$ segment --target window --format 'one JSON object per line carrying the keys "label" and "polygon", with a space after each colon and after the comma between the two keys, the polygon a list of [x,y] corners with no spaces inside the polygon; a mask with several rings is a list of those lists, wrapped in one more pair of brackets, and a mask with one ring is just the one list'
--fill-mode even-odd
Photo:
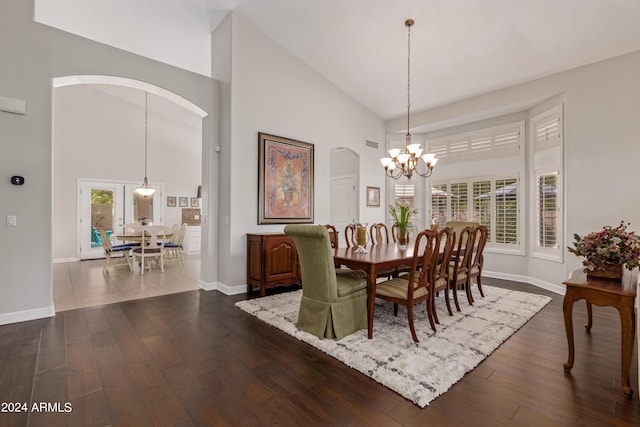
{"label": "window", "polygon": [[507,125],[501,126],[451,136],[438,139],[431,142],[429,151],[434,154],[446,164],[452,162],[504,157],[519,155],[520,149],[520,136],[522,132],[522,126],[520,122]]}
{"label": "window", "polygon": [[431,203],[432,214],[439,226],[444,226],[447,221],[471,221],[487,226],[489,233],[487,244],[487,249],[510,252],[515,251],[522,252],[519,235],[521,218],[520,214],[519,179],[515,177],[492,177],[472,177],[464,180],[458,179],[432,184]]}
{"label": "window", "polygon": [[394,205],[398,205],[400,203],[406,203],[411,207],[415,207],[415,184],[394,184],[394,195],[395,201]]}
{"label": "window", "polygon": [[500,244],[513,245],[518,245],[518,183],[517,179],[500,179],[495,181],[496,190],[495,191],[495,219],[496,225],[495,242]]}
{"label": "window", "polygon": [[563,230],[562,190],[563,150],[563,130],[562,107],[558,106],[542,113],[532,118],[532,151],[531,162],[532,178],[531,176],[533,204],[535,208],[535,221],[532,225],[533,243],[533,256],[562,262],[563,254],[562,234]]}
{"label": "window", "polygon": [[456,183],[451,183],[449,187],[450,199],[450,213],[449,217],[451,221],[469,221],[467,182],[458,182]]}
{"label": "window", "polygon": [[551,248],[558,248],[557,233],[558,210],[557,199],[557,186],[558,172],[551,173],[537,176],[536,219],[536,225],[537,245],[542,247]]}

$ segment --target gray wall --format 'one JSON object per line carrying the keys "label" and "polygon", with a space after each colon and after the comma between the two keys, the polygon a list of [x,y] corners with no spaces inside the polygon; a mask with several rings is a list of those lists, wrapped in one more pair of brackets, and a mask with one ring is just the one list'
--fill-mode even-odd
{"label": "gray wall", "polygon": [[[0,53],[2,60],[0,71],[0,95],[23,99],[27,101],[27,115],[19,115],[0,112],[0,142],[5,151],[0,158],[0,249],[0,324],[45,316],[53,314],[51,261],[52,255],[52,78],[71,75],[110,75],[130,78],[162,87],[187,99],[209,113],[203,121],[203,160],[207,164],[203,184],[207,188],[217,189],[217,174],[208,172],[217,169],[217,156],[213,155],[213,146],[217,145],[218,86],[215,80],[169,66],[32,22],[33,6],[30,1],[0,0]],[[203,263],[202,280],[214,282],[217,278],[215,263]],[[27,182],[19,187],[10,185],[8,178],[13,175],[23,175]],[[216,231],[216,224],[209,222],[204,227],[205,243]],[[10,229],[4,225],[6,215],[16,215],[18,226]],[[206,244],[202,256],[208,257]]]}

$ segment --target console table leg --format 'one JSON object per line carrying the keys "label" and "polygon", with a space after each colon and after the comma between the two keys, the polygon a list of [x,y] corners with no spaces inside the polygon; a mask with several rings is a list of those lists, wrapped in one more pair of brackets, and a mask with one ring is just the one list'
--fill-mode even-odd
{"label": "console table leg", "polygon": [[621,327],[621,339],[622,343],[621,356],[621,384],[624,397],[631,399],[633,394],[630,381],[630,373],[635,333],[635,316],[633,306],[632,304],[620,305],[618,308],[620,313]]}
{"label": "console table leg", "polygon": [[592,328],[593,322],[592,309],[592,305],[591,303],[587,301],[586,304],[588,317],[588,321],[586,325],[585,326],[586,331],[589,332]]}
{"label": "console table leg", "polygon": [[565,294],[563,302],[563,313],[568,346],[568,361],[563,364],[564,371],[569,374],[574,364],[574,338],[573,331],[572,312],[574,301],[573,291],[569,288],[568,288]]}

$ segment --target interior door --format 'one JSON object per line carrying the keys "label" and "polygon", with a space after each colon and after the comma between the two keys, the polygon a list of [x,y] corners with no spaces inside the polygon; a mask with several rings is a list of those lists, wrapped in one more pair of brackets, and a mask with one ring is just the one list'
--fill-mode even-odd
{"label": "interior door", "polygon": [[98,230],[101,226],[109,236],[115,232],[117,225],[122,224],[124,209],[124,188],[121,183],[111,182],[81,181],[79,188],[80,213],[79,224],[79,247],[80,259],[95,259],[104,257],[103,243]]}
{"label": "interior door", "polygon": [[340,237],[339,247],[347,246],[344,235],[345,228],[348,224],[357,222],[358,212],[356,186],[356,176],[348,175],[350,176],[344,176],[332,178],[331,185],[331,194],[330,221],[336,228]]}

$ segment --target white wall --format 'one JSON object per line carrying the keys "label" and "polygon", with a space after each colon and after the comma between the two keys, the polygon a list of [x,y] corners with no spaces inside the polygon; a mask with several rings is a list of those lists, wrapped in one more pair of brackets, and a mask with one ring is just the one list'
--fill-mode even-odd
{"label": "white wall", "polygon": [[330,213],[329,208],[330,174],[329,167],[330,149],[338,145],[348,147],[360,155],[360,209],[362,220],[370,222],[384,220],[383,208],[365,208],[365,186],[384,187],[384,178],[378,160],[383,154],[383,149],[375,150],[365,146],[366,139],[384,141],[384,125],[382,121],[332,84],[268,39],[264,35],[237,16],[233,16],[232,38],[232,88],[230,158],[230,176],[222,178],[224,188],[228,185],[231,190],[230,224],[220,224],[229,230],[230,242],[220,259],[220,280],[230,285],[246,284],[246,232],[282,231],[283,225],[257,225],[258,175],[258,132],[264,132],[315,144],[315,203],[314,222],[328,223]]}
{"label": "white wall", "polygon": [[[144,108],[87,85],[71,85],[54,89],[53,184],[54,227],[53,248],[53,259],[77,259],[79,255],[77,245],[78,218],[77,213],[78,178],[99,180],[141,183],[144,172]],[[154,185],[163,184],[165,192],[161,194],[164,224],[181,223],[181,207],[166,207],[166,196],[195,197],[202,178],[202,166],[201,120],[195,120],[197,127],[154,112],[153,105],[169,102],[150,95],[148,119],[148,175],[150,183]],[[129,89],[136,96],[144,100],[144,91]]]}
{"label": "white wall", "polygon": [[[546,100],[552,99],[564,101],[565,146],[565,205],[566,223],[563,248],[572,243],[574,233],[583,234],[601,229],[602,225],[617,225],[620,220],[630,221],[632,230],[640,231],[640,198],[635,195],[637,163],[640,158],[640,79],[640,51],[561,73],[552,76],[455,103],[433,110],[417,113],[412,119],[413,125],[440,129],[447,127],[446,133],[456,133],[470,128],[504,122],[502,115],[513,113],[508,119],[527,116]],[[533,283],[558,286],[575,269],[580,267],[581,260],[564,250],[564,259],[562,263],[531,258],[531,232],[534,219],[530,191],[529,168],[525,176],[528,207],[526,213],[526,257],[491,254],[486,255],[485,269],[502,274],[506,277],[527,278]],[[401,119],[387,122],[388,131],[395,132],[404,128]],[[484,122],[453,128],[445,124],[471,122],[484,117]],[[441,130],[428,135],[434,137],[446,132]]]}

